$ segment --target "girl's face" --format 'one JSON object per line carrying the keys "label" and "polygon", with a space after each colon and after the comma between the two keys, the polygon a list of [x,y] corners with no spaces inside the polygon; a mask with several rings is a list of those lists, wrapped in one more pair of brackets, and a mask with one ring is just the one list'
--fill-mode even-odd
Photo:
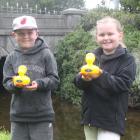
{"label": "girl's face", "polygon": [[19,46],[23,48],[29,48],[33,47],[38,36],[38,33],[36,29],[22,29],[18,30],[14,32],[13,31],[13,35]]}
{"label": "girl's face", "polygon": [[97,29],[96,36],[96,40],[99,45],[103,48],[104,52],[109,53],[114,52],[114,51],[122,40],[123,36],[123,33],[118,31],[117,28],[116,24],[112,22],[109,22],[105,23],[99,23],[97,26],[96,31]]}

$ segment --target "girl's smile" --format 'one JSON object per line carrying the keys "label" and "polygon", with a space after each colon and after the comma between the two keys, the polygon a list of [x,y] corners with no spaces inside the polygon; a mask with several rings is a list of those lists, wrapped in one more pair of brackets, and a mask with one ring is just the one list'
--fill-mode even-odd
{"label": "girl's smile", "polygon": [[97,25],[96,40],[98,44],[102,47],[104,51],[108,53],[113,52],[114,52],[114,51],[119,44],[122,39],[122,34],[123,36],[122,32],[120,32],[118,31],[116,26],[115,23],[111,22],[113,23],[108,23],[108,22],[106,23],[100,23]]}

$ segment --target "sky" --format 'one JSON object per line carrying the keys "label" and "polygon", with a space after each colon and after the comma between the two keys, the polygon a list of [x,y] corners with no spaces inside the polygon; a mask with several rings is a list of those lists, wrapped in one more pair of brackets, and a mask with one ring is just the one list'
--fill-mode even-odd
{"label": "sky", "polygon": [[[91,9],[96,8],[99,3],[100,5],[102,0],[85,0],[85,4],[87,9]],[[113,1],[109,0],[105,0],[106,3],[106,7],[114,8],[114,6]]]}
{"label": "sky", "polygon": [[99,4],[101,0],[85,0],[85,4],[87,9],[90,9],[98,7],[97,6],[97,4]]}

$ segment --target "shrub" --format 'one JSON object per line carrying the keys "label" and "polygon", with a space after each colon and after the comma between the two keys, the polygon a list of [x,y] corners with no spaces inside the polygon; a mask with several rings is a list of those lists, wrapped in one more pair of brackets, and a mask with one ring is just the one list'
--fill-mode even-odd
{"label": "shrub", "polygon": [[139,29],[138,31],[136,27],[135,29],[135,27],[131,25],[127,25],[126,27],[125,25],[124,31],[125,35],[124,36],[124,41],[126,45],[129,49],[131,51],[135,51],[139,49],[140,49],[140,33]]}
{"label": "shrub", "polygon": [[86,32],[81,28],[79,26],[79,28],[75,30],[75,32],[70,33],[62,40],[64,41],[60,41],[55,51],[56,51],[56,59],[58,64],[58,68],[60,79],[61,80],[59,88],[57,92],[62,98],[67,99],[73,102],[74,103],[80,103],[80,99],[81,95],[80,96],[80,91],[76,88],[75,87],[73,83],[74,76],[79,72],[79,69],[82,65],[84,61],[84,57],[86,49],[87,50],[92,50],[96,47],[96,43],[94,41],[93,43],[92,36],[91,37],[90,33]]}

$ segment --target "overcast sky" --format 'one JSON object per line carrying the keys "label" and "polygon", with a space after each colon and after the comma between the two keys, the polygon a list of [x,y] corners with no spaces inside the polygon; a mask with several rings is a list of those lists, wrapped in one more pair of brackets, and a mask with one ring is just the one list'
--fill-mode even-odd
{"label": "overcast sky", "polygon": [[98,4],[99,4],[101,0],[85,0],[86,8],[91,9],[96,7],[97,5]]}
{"label": "overcast sky", "polygon": [[[99,3],[100,5],[102,0],[85,0],[85,4],[87,9],[89,9],[96,8]],[[107,7],[113,8],[114,6],[114,5],[113,1],[109,0],[105,0],[106,4],[106,8]]]}

